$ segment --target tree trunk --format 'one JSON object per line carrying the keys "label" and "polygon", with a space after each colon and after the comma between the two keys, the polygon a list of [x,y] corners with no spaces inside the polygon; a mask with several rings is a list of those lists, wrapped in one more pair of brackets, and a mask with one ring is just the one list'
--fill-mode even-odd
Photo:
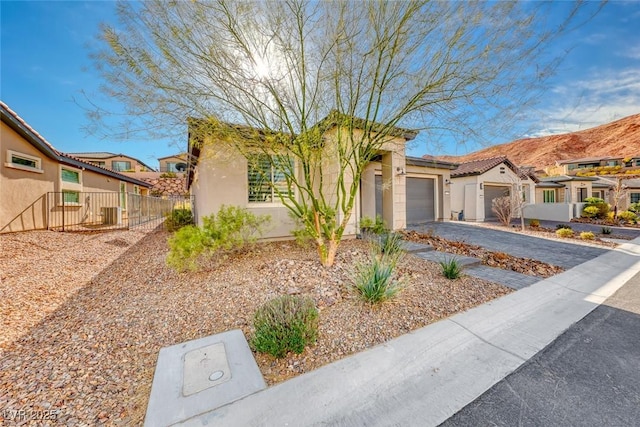
{"label": "tree trunk", "polygon": [[321,264],[325,267],[332,267],[335,261],[335,258],[340,241],[338,240],[329,240],[328,242],[324,242],[318,246],[318,251],[320,258]]}

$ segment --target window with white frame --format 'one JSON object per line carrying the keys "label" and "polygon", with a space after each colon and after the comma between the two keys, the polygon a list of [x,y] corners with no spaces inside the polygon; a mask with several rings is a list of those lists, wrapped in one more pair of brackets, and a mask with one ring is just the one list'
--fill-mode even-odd
{"label": "window with white frame", "polygon": [[543,190],[543,203],[555,203],[555,195],[556,191],[554,190]]}
{"label": "window with white frame", "polygon": [[112,170],[120,172],[132,170],[131,163],[130,161],[112,161]]}
{"label": "window with white frame", "polygon": [[27,171],[39,173],[43,173],[42,167],[42,163],[41,158],[35,156],[29,155],[11,150],[7,150],[7,155],[5,165],[7,167]]}
{"label": "window with white frame", "polygon": [[59,181],[59,186],[61,194],[61,203],[68,205],[75,205],[80,204],[80,194],[83,188],[82,170],[80,169],[65,165],[60,165],[59,170],[60,174]]}
{"label": "window with white frame", "polygon": [[248,165],[248,203],[270,203],[279,202],[278,193],[285,194],[289,194],[293,191],[286,177],[294,173],[293,160],[286,156],[259,154],[249,158]]}

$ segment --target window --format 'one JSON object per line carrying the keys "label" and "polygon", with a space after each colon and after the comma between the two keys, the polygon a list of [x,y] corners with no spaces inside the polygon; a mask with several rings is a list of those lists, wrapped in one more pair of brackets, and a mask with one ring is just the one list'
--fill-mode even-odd
{"label": "window", "polygon": [[63,197],[63,201],[65,205],[71,204],[75,204],[76,205],[80,204],[80,193],[75,191],[63,191],[62,193]]}
{"label": "window", "polygon": [[112,170],[117,171],[125,171],[132,170],[130,161],[112,161]]}
{"label": "window", "polygon": [[101,167],[105,167],[106,166],[106,162],[102,161],[89,161],[89,163],[90,163],[97,166]]}
{"label": "window", "polygon": [[83,170],[64,165],[60,165],[59,191],[62,192],[61,201],[64,200],[65,204],[75,204],[79,203],[80,194],[83,190],[82,181],[82,171]]}
{"label": "window", "polygon": [[6,167],[39,173],[43,173],[41,159],[38,157],[33,156],[17,152],[11,150],[7,150],[7,161],[5,164]]}
{"label": "window", "polygon": [[580,203],[584,202],[584,201],[587,197],[587,188],[578,188],[577,191],[577,201]]}
{"label": "window", "polygon": [[637,193],[630,193],[630,203],[640,203],[640,193],[636,192]]}
{"label": "window", "polygon": [[265,202],[269,203],[278,202],[278,192],[283,193],[291,193],[291,188],[286,178],[287,174],[293,173],[293,163],[290,158],[283,156],[270,156],[262,154],[254,156],[249,160],[248,169],[248,202],[253,203]]}
{"label": "window", "polygon": [[80,184],[80,173],[79,171],[75,171],[63,168],[61,171],[61,180],[65,182]]}
{"label": "window", "polygon": [[543,190],[543,202],[546,203],[555,203],[555,190]]}

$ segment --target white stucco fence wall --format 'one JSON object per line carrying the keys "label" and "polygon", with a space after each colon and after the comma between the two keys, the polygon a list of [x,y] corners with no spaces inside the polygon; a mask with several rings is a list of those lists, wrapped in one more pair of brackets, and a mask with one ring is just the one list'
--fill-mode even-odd
{"label": "white stucco fence wall", "polygon": [[524,216],[528,219],[534,219],[554,221],[570,221],[574,216],[574,204],[564,203],[540,203],[538,204],[529,204],[524,207]]}

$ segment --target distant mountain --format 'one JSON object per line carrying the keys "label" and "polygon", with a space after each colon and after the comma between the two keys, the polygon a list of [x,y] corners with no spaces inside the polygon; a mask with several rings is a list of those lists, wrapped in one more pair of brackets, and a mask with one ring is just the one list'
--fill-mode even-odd
{"label": "distant mountain", "polygon": [[493,146],[462,156],[437,156],[437,159],[459,163],[505,155],[515,164],[521,166],[533,166],[538,170],[554,165],[555,161],[591,157],[603,157],[612,156],[617,157],[636,156],[640,155],[640,113],[613,122],[589,129],[571,133],[546,136],[542,137],[521,139],[508,143]]}

